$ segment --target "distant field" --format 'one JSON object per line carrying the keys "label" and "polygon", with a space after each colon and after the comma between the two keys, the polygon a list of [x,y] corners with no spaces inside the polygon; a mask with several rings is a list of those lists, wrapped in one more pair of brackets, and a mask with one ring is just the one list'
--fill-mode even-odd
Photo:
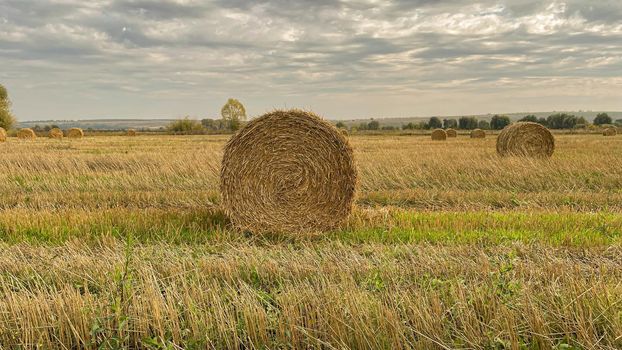
{"label": "distant field", "polygon": [[258,236],[234,231],[219,208],[218,178],[222,148],[228,136],[97,136],[75,141],[38,140],[0,142],[0,348],[57,348],[60,341],[69,348],[224,349],[353,349],[374,348],[397,349],[622,349],[622,136],[557,135],[557,149],[551,160],[501,159],[495,154],[495,137],[478,140],[463,136],[444,142],[432,141],[426,136],[351,136],[360,177],[356,209],[345,227],[332,233],[301,235],[278,234]]}

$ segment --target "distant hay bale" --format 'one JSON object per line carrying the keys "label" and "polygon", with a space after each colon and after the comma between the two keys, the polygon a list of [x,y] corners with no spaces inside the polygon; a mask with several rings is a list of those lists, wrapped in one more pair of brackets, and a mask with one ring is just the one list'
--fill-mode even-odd
{"label": "distant hay bale", "polygon": [[68,130],[67,135],[68,138],[77,139],[83,138],[84,137],[84,133],[82,129],[80,128],[72,128]]}
{"label": "distant hay bale", "polygon": [[127,136],[137,136],[137,134],[136,130],[132,129],[128,129],[127,132]]}
{"label": "distant hay bale", "polygon": [[0,142],[6,142],[7,136],[7,134],[5,129],[0,127]]}
{"label": "distant hay bale", "polygon": [[349,133],[347,129],[343,128],[339,129],[339,131],[343,134],[341,135],[348,136],[349,134]]}
{"label": "distant hay bale", "polygon": [[443,141],[447,139],[447,134],[445,130],[441,129],[436,129],[432,131],[431,135],[431,139],[434,140],[443,140]]}
{"label": "distant hay bale", "polygon": [[49,138],[56,139],[63,139],[64,135],[62,131],[58,128],[53,128],[49,131],[48,136]]}
{"label": "distant hay bale", "polygon": [[498,154],[502,156],[512,156],[510,155],[545,158],[552,156],[555,148],[555,141],[553,136],[549,130],[540,124],[532,122],[519,122],[510,125],[503,129],[498,137],[496,146]]}
{"label": "distant hay bale", "polygon": [[353,151],[346,137],[331,124],[312,113],[300,110],[277,110],[252,120],[233,136],[225,146],[221,169],[220,186],[223,207],[236,227],[254,232],[310,232],[331,230],[342,224],[351,213],[357,180],[357,174],[353,158]]}
{"label": "distant hay bale", "polygon": [[456,138],[457,136],[457,131],[454,129],[450,128],[446,130],[447,137],[450,138]]}
{"label": "distant hay bale", "polygon": [[606,128],[603,132],[603,136],[616,136],[617,134],[617,129],[614,127],[608,127],[610,128]]}
{"label": "distant hay bale", "polygon": [[480,129],[475,129],[471,131],[470,137],[473,138],[485,138],[486,136],[486,134],[484,130]]}
{"label": "distant hay bale", "polygon": [[23,128],[18,131],[17,136],[20,139],[34,139],[37,137],[35,133],[32,129],[28,128]]}

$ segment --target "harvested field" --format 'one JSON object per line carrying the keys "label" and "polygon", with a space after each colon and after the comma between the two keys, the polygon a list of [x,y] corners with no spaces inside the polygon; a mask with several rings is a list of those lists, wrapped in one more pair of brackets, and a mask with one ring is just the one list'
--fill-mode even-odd
{"label": "harvested field", "polygon": [[622,138],[593,135],[556,135],[555,153],[550,159],[497,157],[495,137],[475,141],[463,136],[446,143],[434,141],[428,136],[349,136],[358,170],[359,186],[354,209],[343,227],[329,232],[300,234],[278,233],[251,234],[235,231],[220,205],[219,175],[223,148],[230,136],[96,136],[73,142],[38,138],[26,143],[10,137],[0,148],[0,275],[0,345],[4,348],[56,348],[60,340],[67,348],[333,348],[442,349],[465,348],[616,349],[622,347],[622,161]]}

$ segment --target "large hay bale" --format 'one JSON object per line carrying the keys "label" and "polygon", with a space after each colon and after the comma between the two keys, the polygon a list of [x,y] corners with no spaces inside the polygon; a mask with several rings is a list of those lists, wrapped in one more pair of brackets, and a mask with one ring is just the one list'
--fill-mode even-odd
{"label": "large hay bale", "polygon": [[233,136],[225,146],[221,170],[220,185],[223,207],[236,227],[254,232],[306,232],[331,230],[343,223],[351,212],[354,199],[357,176],[352,149],[346,137],[331,124],[312,113],[299,110],[277,110],[252,120]]}
{"label": "large hay bale", "polygon": [[471,131],[470,136],[472,138],[485,138],[486,136],[486,134],[484,130],[480,129],[475,129]]}
{"label": "large hay bale", "polygon": [[54,139],[63,139],[64,135],[62,131],[58,128],[53,128],[49,131],[48,136],[49,138]]}
{"label": "large hay bale", "polygon": [[127,136],[136,136],[137,134],[136,130],[132,129],[128,129],[127,132]]}
{"label": "large hay bale", "polygon": [[82,129],[80,128],[72,128],[68,130],[67,135],[68,138],[77,139],[83,138],[84,137],[84,133]]}
{"label": "large hay bale", "polygon": [[447,139],[447,133],[442,129],[436,129],[432,131],[431,135],[431,139],[434,140],[441,140],[443,141]]}
{"label": "large hay bale", "polygon": [[457,136],[457,131],[454,129],[450,128],[445,130],[448,138],[456,138]]}
{"label": "large hay bale", "polygon": [[34,139],[37,137],[35,133],[32,129],[28,128],[23,128],[18,131],[17,136],[20,139]]}
{"label": "large hay bale", "polygon": [[532,122],[519,122],[510,125],[503,129],[498,137],[496,146],[498,154],[502,156],[508,156],[512,155],[534,157],[551,157],[555,148],[555,141],[553,136],[549,130],[540,124]]}
{"label": "large hay bale", "polygon": [[608,127],[610,128],[606,128],[603,132],[603,136],[616,136],[617,134],[617,129],[614,127]]}
{"label": "large hay bale", "polygon": [[6,142],[7,136],[7,134],[5,129],[0,127],[0,142]]}

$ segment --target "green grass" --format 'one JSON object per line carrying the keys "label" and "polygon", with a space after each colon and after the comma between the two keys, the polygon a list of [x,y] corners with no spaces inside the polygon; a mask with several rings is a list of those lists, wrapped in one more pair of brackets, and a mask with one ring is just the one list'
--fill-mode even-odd
{"label": "green grass", "polygon": [[285,234],[273,234],[255,235],[233,230],[223,212],[213,210],[195,211],[150,209],[137,211],[132,209],[111,209],[95,212],[80,210],[69,210],[36,212],[21,210],[8,210],[0,213],[0,241],[11,244],[26,242],[46,244],[61,244],[74,239],[94,242],[109,238],[122,239],[130,235],[142,243],[206,244],[212,242],[237,242],[249,239],[276,243],[283,242],[306,242],[337,241],[345,243],[378,243],[391,244],[424,242],[442,244],[496,244],[515,241],[563,246],[585,247],[618,244],[622,243],[622,214],[602,212],[598,213],[566,212],[559,213],[519,212],[420,212],[399,208],[386,208],[381,211],[366,209],[357,210],[343,230],[320,234],[293,235]]}

